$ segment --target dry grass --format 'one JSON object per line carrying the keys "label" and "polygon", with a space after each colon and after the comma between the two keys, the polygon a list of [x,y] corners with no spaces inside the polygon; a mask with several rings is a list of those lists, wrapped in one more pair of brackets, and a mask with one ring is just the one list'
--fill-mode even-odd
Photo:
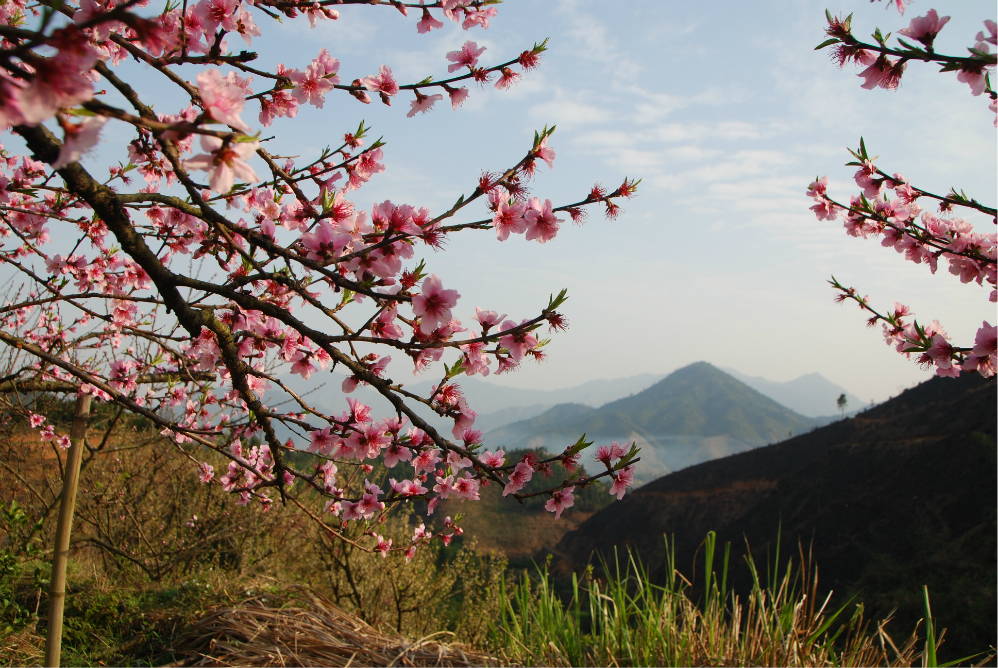
{"label": "dry grass", "polygon": [[45,638],[27,627],[0,639],[0,665],[8,666],[42,665],[44,654]]}
{"label": "dry grass", "polygon": [[485,666],[499,665],[496,659],[455,644],[447,644],[443,639],[454,634],[438,632],[412,642],[400,635],[381,632],[307,589],[295,588],[284,602],[257,596],[234,606],[211,611],[181,639],[182,647],[175,651],[191,656],[190,660],[174,665],[207,666]]}

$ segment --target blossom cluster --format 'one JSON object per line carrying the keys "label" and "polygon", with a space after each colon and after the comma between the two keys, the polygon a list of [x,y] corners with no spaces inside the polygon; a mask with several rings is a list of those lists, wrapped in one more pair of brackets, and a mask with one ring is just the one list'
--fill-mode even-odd
{"label": "blossom cluster", "polygon": [[[996,66],[996,54],[990,51],[998,42],[998,27],[993,19],[984,21],[985,30],[977,33],[973,46],[968,48],[969,56],[959,57],[938,54],[933,47],[936,38],[950,19],[949,15],[941,18],[933,8],[924,15],[912,19],[907,27],[896,31],[895,38],[900,46],[890,47],[886,44],[890,35],[884,36],[878,27],[873,35],[875,44],[862,42],[852,34],[852,15],[843,19],[826,12],[828,24],[826,31],[828,39],[819,45],[818,50],[832,45],[831,58],[841,68],[849,61],[864,69],[857,75],[863,79],[862,87],[866,89],[882,88],[895,91],[899,86],[909,61],[925,61],[939,64],[943,72],[955,72],[957,80],[968,85],[975,97],[987,92],[991,111],[996,113],[995,123],[998,127],[998,97],[989,84],[989,74]],[[903,3],[898,2],[898,8],[903,14]]]}
{"label": "blossom cluster", "polygon": [[[618,201],[634,196],[638,182],[628,179],[612,191],[597,185],[577,201],[560,205],[529,193],[541,163],[554,168],[553,127],[537,132],[522,158],[506,168],[481,174],[453,207],[442,211],[386,199],[363,209],[355,194],[386,169],[383,141],[372,141],[364,121],[312,160],[281,155],[279,138],[261,138],[259,129],[292,122],[303,104],[323,109],[332,97],[390,105],[405,90],[414,94],[408,116],[428,111],[446,94],[455,110],[468,98],[470,82],[506,90],[539,64],[546,40],[492,66],[481,63],[486,49],[472,40],[444,56],[448,78],[400,84],[387,63],[375,73],[347,74],[336,55],[324,48],[309,60],[260,68],[257,53],[230,51],[227,35],[252,46],[271,20],[302,16],[312,25],[341,17],[324,3],[296,0],[201,0],[153,13],[146,1],[6,2],[0,11],[0,125],[11,128],[27,148],[22,156],[0,145],[0,262],[12,277],[0,315],[6,381],[87,393],[144,416],[177,445],[208,448],[228,464],[198,462],[197,477],[262,508],[316,491],[328,499],[320,518],[334,534],[340,522],[362,522],[379,553],[412,552],[431,538],[448,541],[461,531],[455,519],[435,534],[422,528],[408,546],[393,545],[373,530],[391,507],[421,499],[431,514],[441,499],[478,500],[481,486],[497,483],[516,499],[545,460],[506,462],[503,452],[484,451],[475,417],[455,378],[515,371],[524,360],[543,360],[548,332],[565,330],[564,290],[531,316],[510,317],[480,306],[462,322],[459,282],[416,263],[418,248],[441,250],[453,233],[493,230],[500,241],[554,242],[566,217],[582,224],[590,206],[602,206],[611,221],[621,213]],[[328,414],[288,386],[288,374],[306,379],[336,370],[345,376],[338,386],[347,396],[366,384],[394,405],[396,416],[377,420],[368,406],[348,396],[344,413]],[[387,5],[418,15],[417,32],[443,28],[443,19],[483,30],[498,13],[490,0],[441,0]],[[573,503],[573,491],[608,476],[618,498],[631,483],[636,449],[602,459],[607,469],[593,476],[578,475],[539,491],[557,516]],[[111,128],[130,137],[104,179],[80,162]],[[125,81],[124,59],[138,60],[173,98],[155,110],[143,99],[146,82]],[[408,358],[414,374],[443,370],[428,397],[416,395],[386,376]],[[451,434],[440,434],[413,409],[418,403],[453,421]],[[43,438],[68,447],[69,440],[30,415]],[[380,461],[394,475],[379,487],[369,475]],[[558,457],[569,467],[589,443],[581,441]],[[307,452],[313,463],[296,469],[286,454]],[[26,29],[29,15],[42,18],[38,30]]]}
{"label": "blossom cluster", "polygon": [[[932,273],[936,272],[940,257],[947,261],[950,273],[959,277],[962,283],[987,284],[992,287],[989,298],[992,303],[998,301],[996,261],[998,257],[998,234],[977,232],[967,220],[950,215],[955,207],[964,207],[995,217],[997,212],[956,191],[942,197],[914,187],[899,173],[890,175],[878,169],[861,141],[860,150],[852,152],[857,161],[847,164],[859,167],[853,178],[862,191],[851,198],[848,207],[834,200],[827,194],[828,178],[820,177],[809,185],[807,193],[815,202],[811,209],[819,220],[842,220],[847,234],[860,238],[881,238],[882,247],[892,247],[908,261],[927,265]],[[847,288],[833,278],[830,282],[838,292],[837,301],[851,300],[870,313],[869,325],[882,324],[886,342],[908,358],[917,353],[917,363],[936,370],[940,376],[958,376],[963,371],[976,371],[985,377],[994,376],[996,368],[995,327],[985,321],[977,331],[974,347],[954,347],[938,321],[923,327],[917,321],[904,319],[912,315],[907,306],[896,304],[893,313],[881,314],[852,288]],[[919,199],[933,199],[939,202],[938,212],[924,211]]]}

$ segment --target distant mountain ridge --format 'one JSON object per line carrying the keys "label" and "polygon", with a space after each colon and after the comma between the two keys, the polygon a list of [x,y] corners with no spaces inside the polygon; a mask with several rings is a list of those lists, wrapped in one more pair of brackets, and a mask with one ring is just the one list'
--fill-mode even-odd
{"label": "distant mountain ridge", "polygon": [[[648,373],[617,379],[598,379],[567,388],[555,390],[536,390],[502,386],[474,377],[462,376],[453,381],[459,385],[470,406],[479,413],[475,428],[488,431],[506,424],[535,417],[557,404],[572,403],[595,407],[644,390],[665,375]],[[339,391],[344,376],[337,374],[316,374],[308,381],[292,374],[283,378],[289,387],[326,412],[338,413],[347,409],[345,398]],[[387,416],[395,414],[392,406],[372,388],[359,386],[351,396],[371,406],[374,415]],[[420,416],[444,434],[449,434],[454,421],[438,416],[421,404],[414,404],[413,408]],[[405,384],[405,389],[426,397],[439,379],[427,380]]]}
{"label": "distant mountain ridge", "polygon": [[758,376],[749,376],[729,368],[721,368],[727,373],[756,390],[800,414],[810,417],[830,416],[838,411],[837,399],[844,394],[847,400],[846,413],[854,413],[868,406],[860,399],[842,387],[833,383],[816,372],[803,375],[791,381],[783,382],[774,381]]}
{"label": "distant mountain ridge", "polygon": [[596,409],[578,404],[563,404],[552,408],[538,416],[489,431],[483,438],[487,447],[522,448],[544,448],[556,453],[576,440],[585,432],[588,440],[634,442],[643,448],[635,479],[640,483],[693,464],[761,446],[816,427],[820,422],[795,413],[706,362],[697,362],[674,372],[642,392],[614,401]]}
{"label": "distant mountain ridge", "polygon": [[[576,386],[554,390],[538,390],[503,386],[481,378],[463,376],[456,379],[471,406],[479,413],[474,427],[487,434],[510,424],[530,420],[559,404],[574,403],[597,409],[638,394],[665,378],[666,374],[647,373],[623,378],[592,380]],[[780,383],[727,370],[729,374],[766,396],[785,405],[793,404],[811,411],[810,415],[825,415],[813,423],[820,425],[839,419],[834,413],[835,399],[845,390],[816,374],[809,374],[788,383]],[[338,373],[315,374],[308,381],[292,374],[283,378],[287,385],[326,413],[339,413],[347,409],[345,398],[339,390],[344,377]],[[352,396],[371,406],[373,415],[382,417],[394,414],[394,408],[372,388],[360,386]],[[424,406],[416,404],[412,407],[424,419],[444,434],[450,434],[452,421],[441,418]],[[714,449],[728,453],[746,449],[759,440],[750,442],[736,437],[718,436],[726,445],[713,444]],[[427,379],[405,384],[406,389],[425,396],[439,379]],[[696,449],[698,440],[668,436],[674,450]],[[659,475],[674,469],[659,461],[655,466]],[[792,430],[799,433],[795,427],[788,426],[785,432],[773,433],[774,438],[783,439]],[[859,407],[859,400],[847,393],[850,408]],[[655,463],[654,452],[645,454],[647,463]],[[280,428],[282,440],[292,435]],[[689,465],[677,460],[671,463],[677,466]],[[805,410],[796,410],[805,416],[810,414]],[[644,439],[638,428],[637,439]]]}

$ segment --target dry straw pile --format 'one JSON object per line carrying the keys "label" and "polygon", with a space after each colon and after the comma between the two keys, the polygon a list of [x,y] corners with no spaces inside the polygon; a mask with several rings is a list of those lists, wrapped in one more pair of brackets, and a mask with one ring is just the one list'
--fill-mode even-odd
{"label": "dry straw pile", "polygon": [[201,666],[326,666],[337,667],[360,666],[497,666],[496,658],[440,641],[451,633],[439,632],[412,642],[402,636],[381,632],[314,593],[303,588],[295,588],[283,602],[261,597],[250,598],[236,606],[219,609],[208,613],[182,639],[178,651],[188,655],[189,660],[174,665]]}

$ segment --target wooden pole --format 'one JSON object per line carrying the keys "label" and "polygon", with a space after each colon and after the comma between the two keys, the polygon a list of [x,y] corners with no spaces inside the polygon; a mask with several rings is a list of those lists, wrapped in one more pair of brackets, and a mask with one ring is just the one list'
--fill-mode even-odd
{"label": "wooden pole", "polygon": [[53,556],[49,598],[49,612],[45,659],[45,666],[55,668],[60,667],[62,626],[65,599],[66,574],[72,525],[82,457],[83,443],[86,432],[91,403],[91,395],[78,393],[70,436],[71,444],[67,458]]}

